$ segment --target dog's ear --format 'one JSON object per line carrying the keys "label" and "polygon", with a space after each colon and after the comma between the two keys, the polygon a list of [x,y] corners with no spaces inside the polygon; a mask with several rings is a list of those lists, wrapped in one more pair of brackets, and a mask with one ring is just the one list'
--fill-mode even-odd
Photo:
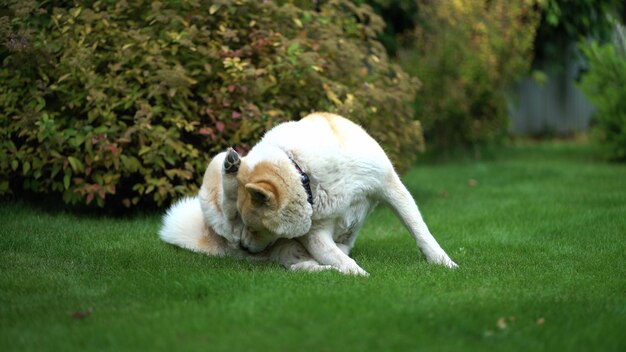
{"label": "dog's ear", "polygon": [[256,183],[249,183],[245,185],[246,191],[250,194],[252,201],[253,205],[257,206],[270,205],[276,197],[274,187],[264,182],[258,182]]}

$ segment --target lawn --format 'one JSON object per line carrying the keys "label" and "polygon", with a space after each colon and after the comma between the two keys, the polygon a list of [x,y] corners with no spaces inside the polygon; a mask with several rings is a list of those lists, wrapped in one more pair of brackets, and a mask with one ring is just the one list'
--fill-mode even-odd
{"label": "lawn", "polygon": [[273,263],[252,263],[225,258],[212,258],[168,246],[157,239],[159,213],[120,218],[81,214],[23,202],[0,202],[0,351],[48,350],[52,351],[93,350],[305,351],[497,350],[506,351],[625,351],[626,343],[626,166],[601,162],[588,145],[550,142],[505,148],[479,162],[462,160],[422,163],[405,175],[404,180],[416,199],[432,232],[460,268],[452,271],[426,263],[400,222],[386,209],[378,209],[369,218],[352,255],[371,276],[367,278],[342,276],[334,271],[314,274],[288,272]]}

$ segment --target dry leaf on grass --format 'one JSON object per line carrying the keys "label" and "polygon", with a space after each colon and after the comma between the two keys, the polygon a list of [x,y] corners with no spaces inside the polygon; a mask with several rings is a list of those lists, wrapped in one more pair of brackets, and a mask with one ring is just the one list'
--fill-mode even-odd
{"label": "dry leaf on grass", "polygon": [[93,312],[93,307],[92,309],[91,307],[84,311],[76,311],[70,316],[75,319],[81,320],[85,318],[90,316]]}
{"label": "dry leaf on grass", "polygon": [[497,327],[501,330],[506,329],[507,325],[505,317],[500,317],[497,322]]}

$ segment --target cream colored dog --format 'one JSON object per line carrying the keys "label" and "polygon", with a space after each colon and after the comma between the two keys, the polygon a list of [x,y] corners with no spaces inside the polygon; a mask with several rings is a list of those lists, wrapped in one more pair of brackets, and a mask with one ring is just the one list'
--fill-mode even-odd
{"label": "cream colored dog", "polygon": [[[378,143],[359,126],[337,115],[325,113],[314,113],[297,122],[284,123],[267,132],[263,138],[241,162],[237,175],[237,186],[231,178],[224,185],[224,189],[238,186],[238,195],[222,204],[231,222],[236,224],[237,211],[246,227],[246,231],[224,231],[228,234],[241,235],[241,246],[253,253],[261,252],[281,239],[297,239],[319,265],[329,265],[346,274],[369,275],[348,255],[368,213],[381,201],[388,204],[400,218],[415,240],[419,248],[428,261],[452,268],[457,267],[430,233],[411,195],[400,180],[390,161]],[[236,209],[232,206],[236,202]]]}
{"label": "cream colored dog", "polygon": [[213,256],[233,256],[239,258],[267,260],[277,261],[289,270],[318,271],[332,269],[330,265],[321,265],[310,256],[299,242],[289,239],[281,239],[263,252],[253,255],[239,247],[242,234],[246,230],[236,209],[237,187],[236,172],[239,166],[240,159],[237,153],[232,149],[216,156],[207,167],[199,194],[195,197],[182,199],[170,207],[163,219],[163,224],[158,236],[164,241],[183,248]]}

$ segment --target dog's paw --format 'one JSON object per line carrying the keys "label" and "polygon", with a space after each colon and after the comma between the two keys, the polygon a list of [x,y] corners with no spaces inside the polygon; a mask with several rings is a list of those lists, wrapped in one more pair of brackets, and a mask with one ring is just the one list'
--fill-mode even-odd
{"label": "dog's paw", "polygon": [[362,276],[367,277],[369,276],[369,273],[364,270],[357,265],[355,264],[353,265],[346,266],[339,268],[338,267],[338,271],[346,275]]}
{"label": "dog's paw", "polygon": [[223,169],[224,173],[227,174],[233,174],[238,172],[241,161],[239,154],[232,148],[228,148],[227,154],[224,160]]}
{"label": "dog's paw", "polygon": [[322,265],[316,262],[317,261],[306,261],[293,264],[289,266],[289,270],[293,271],[312,272],[317,272],[336,269],[333,266],[329,265]]}
{"label": "dog's paw", "polygon": [[429,259],[428,261],[432,263],[442,265],[448,268],[454,269],[459,267],[459,266],[446,255],[444,254],[439,256],[438,256],[433,259]]}

